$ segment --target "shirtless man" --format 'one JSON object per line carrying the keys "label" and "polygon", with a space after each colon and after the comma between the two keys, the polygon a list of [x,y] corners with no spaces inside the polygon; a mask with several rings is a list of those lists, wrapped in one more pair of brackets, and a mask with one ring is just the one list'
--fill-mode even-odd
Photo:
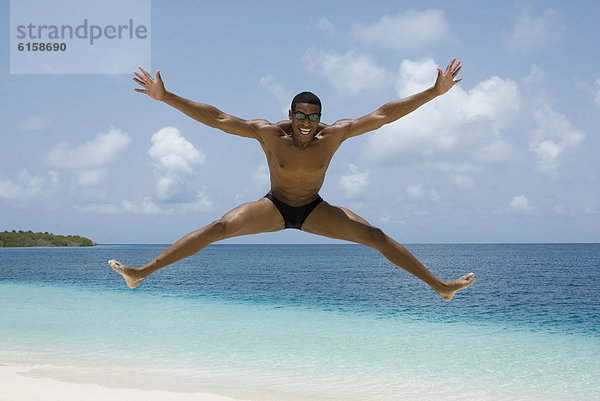
{"label": "shirtless man", "polygon": [[348,209],[331,205],[322,199],[318,194],[333,155],[345,140],[377,129],[400,118],[451,89],[461,78],[455,79],[462,66],[454,58],[443,72],[439,67],[435,85],[408,98],[391,101],[373,112],[358,119],[343,119],[329,126],[320,122],[321,112],[321,101],[311,92],[303,92],[293,99],[288,120],[273,124],[265,120],[246,120],[229,115],[208,104],[198,103],[180,97],[166,90],[158,70],[155,79],[140,66],[133,79],[144,88],[134,89],[173,107],[199,122],[227,133],[254,139],[259,142],[266,156],[270,173],[271,189],[267,195],[258,201],[243,204],[226,213],[223,217],[183,237],[142,268],[134,268],[113,260],[108,261],[112,268],[124,277],[129,287],[134,288],[144,279],[159,269],[196,253],[208,245],[217,241],[238,236],[294,228],[310,233],[359,243],[376,249],[391,262],[424,281],[446,301],[450,301],[457,291],[473,284],[475,280],[473,272],[453,281],[442,281],[436,277],[405,248],[382,231]]}

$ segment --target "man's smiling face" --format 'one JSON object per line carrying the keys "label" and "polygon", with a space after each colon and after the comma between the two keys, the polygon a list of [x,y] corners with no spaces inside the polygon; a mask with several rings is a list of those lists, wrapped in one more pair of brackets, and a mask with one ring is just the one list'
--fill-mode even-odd
{"label": "man's smiling face", "polygon": [[[306,103],[297,103],[294,110],[289,110],[289,117],[291,122],[294,140],[305,143],[311,140],[318,128],[320,120],[320,108],[318,105]],[[314,119],[314,121],[310,119]]]}

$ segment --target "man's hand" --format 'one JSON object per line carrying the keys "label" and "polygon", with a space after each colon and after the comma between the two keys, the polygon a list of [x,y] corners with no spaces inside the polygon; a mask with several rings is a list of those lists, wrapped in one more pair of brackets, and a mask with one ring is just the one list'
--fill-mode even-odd
{"label": "man's hand", "polygon": [[149,73],[139,66],[139,70],[144,74],[142,76],[138,71],[134,71],[134,75],[133,80],[143,87],[143,89],[135,88],[134,90],[141,93],[145,93],[154,99],[160,101],[164,100],[166,92],[162,79],[160,75],[160,69],[156,73],[156,79],[153,79]]}
{"label": "man's hand", "polygon": [[454,57],[444,72],[439,68],[437,68],[438,74],[434,87],[436,91],[439,95],[442,95],[449,91],[454,85],[462,80],[461,78],[455,80],[456,77],[461,68],[461,64],[459,60],[454,66],[456,59]]}

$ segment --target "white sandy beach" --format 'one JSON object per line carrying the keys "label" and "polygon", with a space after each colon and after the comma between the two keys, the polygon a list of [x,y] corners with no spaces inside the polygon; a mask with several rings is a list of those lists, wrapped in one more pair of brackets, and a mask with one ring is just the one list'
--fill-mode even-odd
{"label": "white sandy beach", "polygon": [[0,366],[0,401],[108,401],[162,401],[166,400],[173,401],[241,401],[219,395],[206,393],[182,393],[162,391],[148,391],[136,389],[109,388],[94,384],[83,384],[61,381],[48,378],[36,378],[26,376],[28,369],[9,366]]}

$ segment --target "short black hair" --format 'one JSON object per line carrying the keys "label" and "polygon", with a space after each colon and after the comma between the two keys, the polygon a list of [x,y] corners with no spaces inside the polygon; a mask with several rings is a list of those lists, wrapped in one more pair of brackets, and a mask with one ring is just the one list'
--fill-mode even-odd
{"label": "short black hair", "polygon": [[293,98],[291,105],[291,110],[295,112],[295,108],[298,103],[302,103],[313,104],[319,106],[319,114],[322,108],[320,99],[316,95],[311,92],[304,91],[298,94]]}

